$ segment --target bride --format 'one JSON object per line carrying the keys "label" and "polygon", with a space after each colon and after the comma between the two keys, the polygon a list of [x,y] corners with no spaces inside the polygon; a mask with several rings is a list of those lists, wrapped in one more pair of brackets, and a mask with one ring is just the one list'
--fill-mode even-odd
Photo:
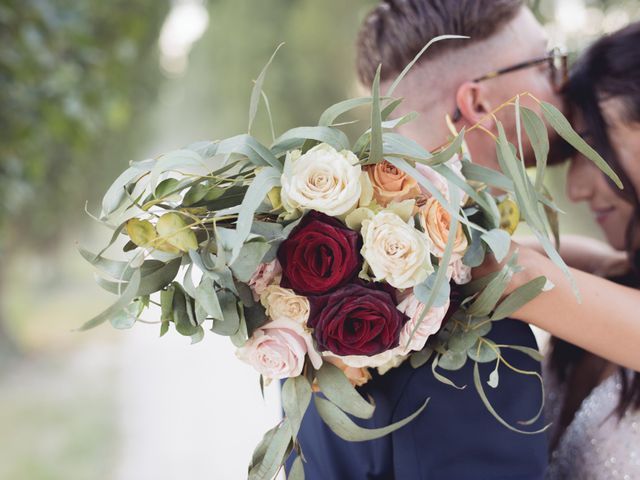
{"label": "bride", "polygon": [[[583,298],[582,305],[575,301],[567,284],[547,259],[534,249],[519,247],[521,261],[528,269],[510,284],[510,290],[541,274],[551,279],[557,286],[522,308],[514,317],[529,322],[581,346],[577,347],[554,336],[551,341],[552,350],[546,365],[545,378],[548,390],[547,420],[553,423],[550,433],[551,457],[546,479],[640,479],[640,374],[620,365],[640,370],[640,347],[632,338],[640,326],[638,307],[640,300],[640,157],[640,49],[640,23],[635,23],[594,43],[579,60],[563,90],[566,99],[574,111],[578,128],[623,180],[625,189],[621,191],[607,181],[588,160],[576,154],[572,157],[567,186],[568,195],[574,201],[587,201],[613,249],[628,251],[627,271],[624,275],[608,275],[609,281],[575,270],[574,274]],[[568,262],[578,268],[604,271],[591,251],[575,241],[566,242],[561,252]],[[583,349],[602,354],[607,360]]]}

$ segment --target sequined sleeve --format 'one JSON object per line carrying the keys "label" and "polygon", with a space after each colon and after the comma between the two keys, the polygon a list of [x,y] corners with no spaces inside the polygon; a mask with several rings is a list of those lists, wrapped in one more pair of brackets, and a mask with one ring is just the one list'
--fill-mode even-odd
{"label": "sequined sleeve", "polygon": [[[562,436],[556,449],[552,454],[548,471],[546,476],[547,480],[573,479],[590,480],[619,479],[626,480],[640,480],[640,413],[636,410],[627,412],[621,419],[614,411],[619,401],[621,389],[620,376],[616,374],[605,380],[584,400],[574,419]],[[548,394],[557,399],[562,396],[562,389],[552,381],[547,383],[549,390]],[[550,403],[557,409],[557,403],[552,400]],[[548,412],[551,418],[558,412]]]}

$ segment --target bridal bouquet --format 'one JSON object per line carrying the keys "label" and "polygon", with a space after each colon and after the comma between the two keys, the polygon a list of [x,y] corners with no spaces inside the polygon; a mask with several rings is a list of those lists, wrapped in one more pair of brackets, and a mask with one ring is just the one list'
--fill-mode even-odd
{"label": "bridal bouquet", "polygon": [[[522,136],[518,127],[519,149],[509,143],[499,122],[496,143],[502,174],[473,164],[464,148],[464,131],[452,132],[452,140],[433,153],[393,131],[398,125],[412,120],[415,114],[392,118],[400,100],[393,97],[395,87],[412,65],[408,66],[382,98],[377,75],[370,97],[349,99],[327,108],[316,126],[292,128],[267,146],[247,133],[218,141],[196,143],[153,159],[135,162],[117,178],[104,197],[99,221],[114,228],[112,240],[97,254],[81,249],[83,256],[97,267],[99,285],[120,296],[113,306],[84,325],[85,330],[108,320],[117,328],[130,328],[151,303],[160,306],[160,335],[173,330],[197,343],[208,331],[228,337],[237,347],[237,357],[257,369],[262,384],[281,379],[284,420],[265,435],[255,452],[249,470],[249,478],[272,479],[292,449],[300,449],[295,438],[307,406],[313,400],[321,417],[340,437],[355,441],[373,439],[403,426],[424,409],[388,427],[369,431],[355,424],[347,414],[368,419],[375,408],[354,389],[371,379],[371,368],[382,374],[408,359],[416,368],[430,361],[434,376],[453,386],[443,371],[460,369],[468,361],[475,362],[475,385],[490,411],[502,422],[484,394],[477,363],[495,362],[496,368],[487,383],[496,389],[502,348],[516,348],[537,358],[538,352],[520,346],[500,347],[486,337],[494,320],[505,318],[549,286],[541,276],[501,299],[512,275],[519,270],[516,253],[499,273],[471,281],[470,269],[481,264],[488,251],[501,262],[509,253],[510,235],[522,217],[538,237],[550,257],[569,273],[552,244],[557,209],[546,193],[542,181],[548,148],[545,124],[533,111],[520,106],[520,95],[509,102],[533,146],[539,171],[534,182],[526,175],[521,153]],[[585,144],[553,106],[540,103],[545,119],[559,134],[610,174],[602,159]],[[371,124],[353,143],[337,124],[337,118],[363,105],[371,109]],[[256,81],[251,98],[249,132],[261,97],[266,66]],[[126,261],[107,258],[104,252],[123,238]],[[302,454],[298,456],[289,477],[303,478]]]}

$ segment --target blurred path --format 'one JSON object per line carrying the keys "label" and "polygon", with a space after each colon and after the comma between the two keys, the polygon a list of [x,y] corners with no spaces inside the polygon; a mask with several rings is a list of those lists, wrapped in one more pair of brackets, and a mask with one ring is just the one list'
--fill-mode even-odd
{"label": "blurred path", "polygon": [[120,463],[116,470],[115,480],[237,480],[246,478],[246,469],[253,449],[264,433],[279,420],[279,391],[275,385],[266,390],[267,402],[262,401],[257,375],[252,369],[235,358],[233,344],[227,339],[209,333],[200,344],[189,345],[189,339],[172,332],[159,340],[157,326],[138,324],[132,330],[124,332],[120,352],[120,374],[117,382],[119,419],[121,434]]}

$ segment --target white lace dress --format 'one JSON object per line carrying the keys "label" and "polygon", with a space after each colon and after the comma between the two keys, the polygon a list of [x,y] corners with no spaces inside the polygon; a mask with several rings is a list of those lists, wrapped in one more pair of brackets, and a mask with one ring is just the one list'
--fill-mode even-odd
{"label": "white lace dress", "polygon": [[[614,411],[618,403],[621,389],[620,374],[616,373],[604,381],[583,401],[572,422],[564,433],[551,457],[546,480],[603,480],[607,479],[640,480],[640,412],[636,411],[628,412],[621,420]],[[546,413],[547,421],[554,422],[559,416],[564,396],[563,390],[552,373],[547,370],[545,380],[547,394]],[[555,430],[553,424],[548,433],[553,438]]]}

